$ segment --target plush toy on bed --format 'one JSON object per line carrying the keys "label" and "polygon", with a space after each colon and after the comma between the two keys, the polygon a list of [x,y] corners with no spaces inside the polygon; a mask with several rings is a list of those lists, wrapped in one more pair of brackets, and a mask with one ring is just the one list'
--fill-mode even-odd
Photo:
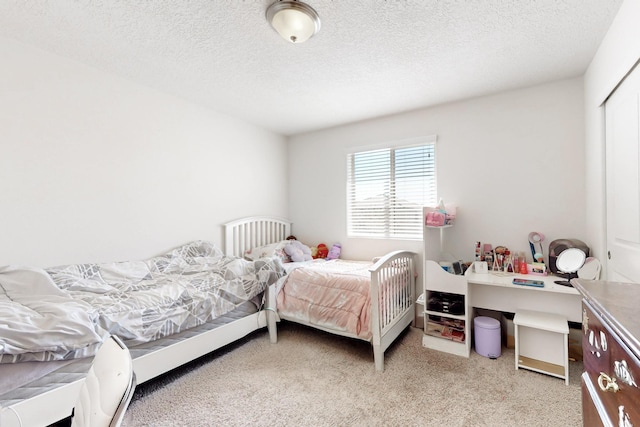
{"label": "plush toy on bed", "polygon": [[327,246],[323,243],[319,243],[317,247],[317,258],[321,259],[325,259],[327,256],[329,251]]}
{"label": "plush toy on bed", "polygon": [[340,256],[341,250],[341,246],[339,243],[335,243],[329,251],[327,256],[326,258],[327,260],[338,259]]}
{"label": "plush toy on bed", "polygon": [[300,242],[296,240],[291,239],[289,243],[285,246],[284,250],[289,256],[293,262],[299,262],[312,260],[311,249],[307,246]]}

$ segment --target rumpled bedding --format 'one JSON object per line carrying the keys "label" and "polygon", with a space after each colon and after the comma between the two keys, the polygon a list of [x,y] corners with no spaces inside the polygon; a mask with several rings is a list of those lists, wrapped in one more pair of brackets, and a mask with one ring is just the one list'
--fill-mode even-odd
{"label": "rumpled bedding", "polygon": [[296,263],[303,265],[292,266],[288,275],[280,283],[276,301],[278,313],[284,317],[332,330],[349,333],[366,340],[370,340],[372,335],[370,327],[370,290],[371,274],[369,269],[373,264],[369,262],[341,260],[324,261],[318,260],[307,263]]}
{"label": "rumpled bedding", "polygon": [[103,331],[97,326],[98,313],[86,302],[75,300],[57,287],[45,271],[37,268],[6,266],[0,268],[0,363],[9,363],[27,361],[63,360],[93,355],[102,340]]}
{"label": "rumpled bedding", "polygon": [[0,297],[0,363],[33,360],[55,360],[92,355],[104,336],[115,333],[130,346],[158,339],[202,324],[225,314],[258,295],[285,274],[281,262],[278,258],[266,258],[252,261],[226,256],[210,242],[195,241],[148,260],[95,264],[79,264],[54,267],[39,272],[39,279],[35,281],[21,273],[19,278],[0,274],[0,289],[8,288],[10,293]]}

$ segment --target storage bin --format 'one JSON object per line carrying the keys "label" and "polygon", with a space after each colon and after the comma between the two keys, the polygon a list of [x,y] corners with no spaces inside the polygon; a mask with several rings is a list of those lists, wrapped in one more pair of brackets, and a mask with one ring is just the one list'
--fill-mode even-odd
{"label": "storage bin", "polygon": [[474,318],[474,329],[475,351],[480,355],[491,358],[496,358],[501,356],[501,326],[499,320],[486,316],[479,316]]}

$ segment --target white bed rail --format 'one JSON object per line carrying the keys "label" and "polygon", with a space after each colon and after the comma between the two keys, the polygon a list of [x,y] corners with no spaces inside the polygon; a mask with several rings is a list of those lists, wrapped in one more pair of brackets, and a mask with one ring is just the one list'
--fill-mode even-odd
{"label": "white bed rail", "polygon": [[[254,216],[238,219],[224,224],[225,236],[224,248],[227,256],[243,257],[246,251],[257,247],[279,242],[291,235],[291,221],[280,217],[262,216]],[[266,310],[266,320],[271,342],[277,342],[277,335],[276,316],[274,310]],[[265,293],[267,303],[270,300],[270,290],[268,287]]]}
{"label": "white bed rail", "polygon": [[415,309],[416,253],[408,251],[396,251],[388,254],[380,259],[371,269],[371,319],[372,341],[376,370],[380,371],[384,370],[384,352],[404,329],[413,322],[415,315]]}
{"label": "white bed rail", "polygon": [[242,257],[247,250],[258,247],[285,240],[291,233],[291,222],[285,219],[277,217],[257,217],[249,217],[240,219],[224,224],[225,234],[225,254],[229,256],[235,256]]}

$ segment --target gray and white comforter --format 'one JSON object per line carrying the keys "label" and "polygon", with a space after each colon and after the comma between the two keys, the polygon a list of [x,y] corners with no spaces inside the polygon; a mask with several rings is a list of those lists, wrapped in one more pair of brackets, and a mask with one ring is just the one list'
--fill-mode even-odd
{"label": "gray and white comforter", "polygon": [[[225,314],[258,295],[285,273],[278,258],[267,258],[254,261],[224,256],[220,250],[209,242],[197,241],[177,248],[167,253],[147,260],[98,264],[81,264],[62,266],[46,269],[48,279],[47,292],[39,288],[36,294],[31,291],[31,282],[21,283],[25,295],[18,297],[12,294],[4,296],[7,304],[0,303],[0,363],[27,360],[56,360],[92,354],[96,343],[109,333],[118,335],[130,345],[155,340],[202,324]],[[17,343],[25,327],[24,319],[38,317],[43,309],[63,310],[67,315],[58,318],[59,323],[37,333],[38,325],[33,325],[34,337],[25,342]],[[77,343],[59,346],[60,340],[48,332],[65,328],[69,330],[69,340],[78,339]],[[16,317],[8,313],[17,306],[23,314]],[[4,278],[0,270],[0,293],[4,288]],[[50,348],[46,353],[31,351],[35,348]],[[34,299],[40,301],[37,308],[27,304]],[[5,333],[10,330],[15,330],[8,341]],[[33,315],[24,314],[30,310],[35,310]]]}
{"label": "gray and white comforter", "polygon": [[105,333],[97,327],[97,312],[85,302],[75,300],[56,286],[45,271],[37,268],[6,266],[0,268],[0,363],[31,361],[62,360],[93,355]]}

